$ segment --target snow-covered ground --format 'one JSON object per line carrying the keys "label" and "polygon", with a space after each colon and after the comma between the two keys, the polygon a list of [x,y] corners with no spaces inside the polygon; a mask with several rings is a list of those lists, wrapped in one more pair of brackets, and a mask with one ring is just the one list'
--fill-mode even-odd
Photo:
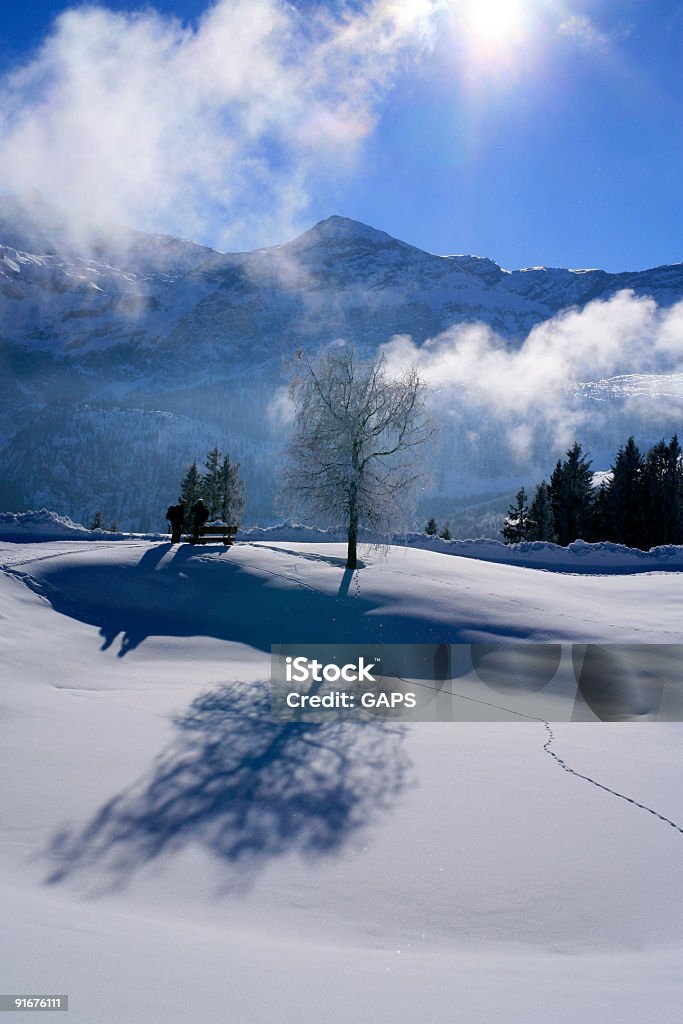
{"label": "snow-covered ground", "polygon": [[[674,1024],[683,1003],[683,771],[680,724],[554,724],[552,745],[542,723],[332,723],[310,727],[273,723],[268,708],[269,648],[277,642],[469,642],[509,639],[682,644],[681,579],[677,557],[630,566],[595,573],[556,572],[547,550],[543,569],[411,548],[363,552],[364,567],[354,578],[344,572],[342,544],[270,539],[199,550],[153,541],[103,538],[0,544],[0,908],[0,992],[69,993],[72,1024],[250,1024],[336,1022],[367,1024]],[[563,770],[549,751],[600,786]]]}

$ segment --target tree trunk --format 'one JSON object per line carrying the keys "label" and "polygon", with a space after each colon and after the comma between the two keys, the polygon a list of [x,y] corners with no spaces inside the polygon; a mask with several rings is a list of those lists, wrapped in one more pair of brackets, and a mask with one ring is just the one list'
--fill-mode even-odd
{"label": "tree trunk", "polygon": [[350,523],[348,533],[347,559],[346,566],[347,569],[355,570],[357,567],[357,525],[353,523]]}
{"label": "tree trunk", "polygon": [[357,564],[358,516],[356,498],[356,485],[352,482],[349,498],[349,518],[348,535],[347,558],[346,569],[356,570]]}

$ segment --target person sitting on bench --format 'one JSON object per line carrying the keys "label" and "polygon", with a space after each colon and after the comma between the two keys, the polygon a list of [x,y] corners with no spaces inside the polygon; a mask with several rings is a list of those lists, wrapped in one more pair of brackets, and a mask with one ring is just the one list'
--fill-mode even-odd
{"label": "person sitting on bench", "polygon": [[200,497],[194,504],[191,509],[192,519],[192,532],[195,538],[199,536],[209,517],[209,511]]}

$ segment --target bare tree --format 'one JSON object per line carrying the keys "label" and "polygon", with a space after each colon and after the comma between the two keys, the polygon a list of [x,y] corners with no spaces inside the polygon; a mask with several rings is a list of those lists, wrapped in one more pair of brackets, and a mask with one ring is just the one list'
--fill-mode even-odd
{"label": "bare tree", "polygon": [[302,352],[297,353],[289,391],[296,410],[282,492],[299,509],[345,527],[348,534],[347,568],[356,569],[359,528],[364,527],[378,533],[384,532],[410,509],[418,486],[426,477],[423,447],[436,433],[425,412],[426,385],[414,365],[395,378],[389,374],[384,356],[363,361],[352,345],[339,345],[325,351],[313,360]]}

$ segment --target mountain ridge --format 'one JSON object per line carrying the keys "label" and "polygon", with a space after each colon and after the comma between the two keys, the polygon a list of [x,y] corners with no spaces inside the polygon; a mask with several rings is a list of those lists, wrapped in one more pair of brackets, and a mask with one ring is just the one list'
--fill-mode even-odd
{"label": "mountain ridge", "polygon": [[[166,232],[149,232],[101,220],[92,215],[74,212],[44,200],[38,189],[27,189],[23,194],[0,193],[0,243],[34,255],[54,255],[59,235],[71,234],[72,241],[85,238],[127,240],[130,248],[135,240],[148,239],[188,247],[199,255],[235,257],[288,249],[309,248],[317,239],[326,242],[345,240],[357,244],[364,240],[377,244],[388,243],[404,250],[443,260],[467,260],[476,263],[484,263],[510,274],[541,271],[552,272],[568,272],[574,274],[601,273],[610,276],[645,274],[668,267],[683,267],[683,260],[636,270],[607,271],[598,267],[573,267],[538,265],[507,269],[490,257],[473,253],[434,253],[359,220],[338,214],[331,214],[287,241],[249,250],[226,251]],[[21,241],[17,241],[23,223],[24,232],[32,230],[33,243],[28,241],[25,233]],[[36,227],[43,235],[43,242],[36,245],[40,235],[35,232]],[[85,248],[78,255],[84,257],[90,255]]]}
{"label": "mountain ridge", "polygon": [[141,358],[149,347],[184,345],[192,334],[192,353],[204,348],[200,361],[222,355],[235,367],[235,360],[249,348],[253,362],[268,361],[287,347],[318,345],[345,335],[373,348],[397,333],[410,334],[418,344],[458,323],[484,322],[511,344],[519,343],[534,326],[569,306],[580,306],[626,287],[668,306],[683,297],[683,264],[615,275],[599,270],[540,269],[506,270],[485,256],[431,254],[360,222],[334,214],[287,243],[243,253],[224,253],[174,237],[117,229],[91,221],[75,219],[39,199],[21,203],[14,197],[0,197],[0,306],[4,343],[49,351],[66,358],[104,351],[122,343]]}
{"label": "mountain ridge", "polygon": [[[533,327],[570,308],[580,308],[595,299],[606,300],[623,288],[654,298],[662,308],[683,299],[683,264],[615,275],[599,270],[540,269],[506,270],[485,256],[431,254],[357,221],[334,214],[285,244],[241,253],[222,253],[186,240],[115,228],[65,213],[34,194],[24,199],[0,196],[0,444],[0,502],[13,509],[48,505],[84,521],[99,507],[112,509],[121,521],[145,529],[154,527],[150,507],[167,506],[186,463],[220,440],[249,468],[251,514],[269,520],[283,427],[273,412],[285,362],[298,347],[312,350],[345,337],[370,352],[396,335],[410,335],[417,346],[459,325],[485,324],[511,349],[521,344]],[[496,430],[477,422],[474,448],[466,422],[455,427],[451,445],[458,457],[439,471],[441,493],[454,494],[450,480],[488,497],[510,489],[512,471],[494,445],[483,462],[478,450]],[[125,460],[133,452],[137,463],[148,462],[145,488],[154,495],[134,517],[121,504],[121,480],[130,490],[137,480]],[[602,400],[611,390],[601,384],[583,389],[585,401]]]}

